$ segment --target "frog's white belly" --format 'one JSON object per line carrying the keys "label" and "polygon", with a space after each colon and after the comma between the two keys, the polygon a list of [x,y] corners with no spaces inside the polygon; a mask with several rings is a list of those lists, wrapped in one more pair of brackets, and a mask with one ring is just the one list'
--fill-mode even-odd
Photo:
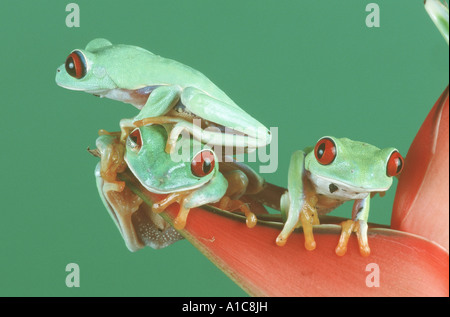
{"label": "frog's white belly", "polygon": [[318,175],[310,174],[309,178],[311,182],[315,188],[316,193],[326,196],[333,199],[345,201],[350,200],[364,199],[372,192],[382,192],[387,190],[387,188],[383,189],[371,188],[363,188],[347,184],[334,179],[329,179]]}

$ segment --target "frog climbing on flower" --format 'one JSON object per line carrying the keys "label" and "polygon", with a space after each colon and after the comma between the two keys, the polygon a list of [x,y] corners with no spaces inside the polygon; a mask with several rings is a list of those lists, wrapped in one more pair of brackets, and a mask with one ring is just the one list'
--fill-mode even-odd
{"label": "frog climbing on flower", "polygon": [[[174,223],[175,229],[183,229],[186,224],[188,214],[190,209],[207,204],[217,203],[222,209],[231,210],[239,209],[244,213],[247,219],[247,227],[253,227],[256,223],[256,217],[244,203],[237,199],[247,191],[247,182],[240,181],[246,177],[242,171],[228,171],[223,173],[219,170],[219,163],[213,150],[192,138],[180,138],[177,148],[179,152],[186,151],[185,156],[181,155],[179,160],[174,160],[172,155],[165,152],[164,148],[168,137],[166,129],[160,125],[150,125],[137,128],[131,132],[126,141],[126,147],[122,149],[127,166],[144,188],[152,193],[168,195],[163,199],[153,204],[152,211],[158,213],[163,212],[170,204],[179,203],[180,209]],[[99,136],[96,142],[97,148],[101,155],[100,167],[104,160],[110,162],[109,155],[111,148],[123,146],[118,140],[119,135],[114,133],[106,133]],[[113,173],[118,173],[124,171],[113,164],[107,166]],[[107,181],[112,186],[121,187],[118,183]],[[234,177],[235,172],[240,173],[240,177]],[[116,192],[124,191],[116,188]]]}
{"label": "frog climbing on flower", "polygon": [[280,204],[282,213],[286,219],[284,226],[276,241],[279,246],[283,246],[294,229],[301,225],[303,229],[305,238],[305,247],[309,250],[313,250],[316,246],[313,234],[313,225],[319,224],[317,215],[328,213],[346,201],[354,200],[352,219],[341,223],[342,230],[339,242],[336,248],[336,254],[341,255],[346,253],[348,240],[352,232],[356,233],[361,254],[367,257],[370,253],[367,235],[370,201],[371,197],[377,193],[383,195],[391,186],[393,177],[401,173],[404,162],[403,158],[395,148],[380,149],[369,144],[344,138],[336,138],[327,136],[320,139],[313,148],[307,148],[303,151],[295,151],[291,157],[288,175],[288,190],[281,198]]}

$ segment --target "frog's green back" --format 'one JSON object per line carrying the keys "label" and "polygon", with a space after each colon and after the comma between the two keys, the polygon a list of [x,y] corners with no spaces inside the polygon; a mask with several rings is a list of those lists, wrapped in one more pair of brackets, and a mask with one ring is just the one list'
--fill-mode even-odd
{"label": "frog's green back", "polygon": [[[209,95],[218,99],[235,104],[232,100],[210,80],[200,72],[188,66],[181,63],[152,53],[142,48],[130,45],[120,44],[107,45],[108,42],[103,42],[104,45],[95,46],[89,43],[87,48],[95,57],[95,64],[98,66],[104,66],[108,74],[118,87],[124,89],[139,89],[147,86],[162,85],[178,85],[183,88],[188,87],[194,87],[203,91]],[[96,41],[103,40],[98,38]]]}

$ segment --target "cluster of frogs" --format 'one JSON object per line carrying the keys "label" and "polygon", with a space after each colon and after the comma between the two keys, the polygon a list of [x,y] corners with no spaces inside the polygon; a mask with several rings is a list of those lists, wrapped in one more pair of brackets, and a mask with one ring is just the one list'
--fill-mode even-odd
{"label": "cluster of frogs", "polygon": [[[57,71],[56,80],[58,85],[68,89],[82,91],[101,97],[105,97],[134,105],[140,112],[133,118],[120,120],[120,132],[100,131],[96,144],[101,161],[96,168],[96,177],[100,195],[123,236],[128,248],[133,251],[148,245],[154,248],[164,247],[181,238],[178,232],[186,226],[190,209],[208,204],[214,204],[224,210],[241,210],[245,215],[248,228],[255,226],[258,219],[242,198],[247,197],[264,197],[264,191],[271,190],[262,177],[246,165],[216,154],[215,147],[230,147],[248,151],[268,145],[271,141],[271,131],[242,109],[204,75],[190,67],[135,46],[125,45],[114,45],[106,39],[94,39],[83,49],[74,49]],[[402,171],[404,160],[395,148],[380,149],[367,143],[326,136],[319,139],[315,146],[292,153],[288,174],[288,185],[276,199],[284,220],[283,228],[274,242],[280,246],[284,245],[295,228],[303,227],[306,249],[313,250],[316,246],[312,227],[319,224],[318,215],[326,214],[346,201],[354,200],[352,218],[341,223],[342,231],[335,253],[345,255],[350,234],[356,232],[361,255],[368,256],[370,252],[367,235],[370,199],[377,193],[383,195],[392,184],[392,178]],[[130,170],[143,187],[150,192],[165,195],[146,212],[150,217],[144,221],[139,221],[139,209],[147,207],[138,196],[132,193],[118,177],[126,168]],[[174,203],[179,203],[180,209],[171,226],[158,214]],[[187,151],[189,157],[174,161],[174,155],[183,149]],[[194,120],[200,121],[201,125],[193,125]],[[261,198],[260,204],[269,204]]]}

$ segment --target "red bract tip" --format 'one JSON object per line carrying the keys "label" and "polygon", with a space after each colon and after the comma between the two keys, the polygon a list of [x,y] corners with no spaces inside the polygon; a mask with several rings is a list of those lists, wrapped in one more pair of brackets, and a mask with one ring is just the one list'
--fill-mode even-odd
{"label": "red bract tip", "polygon": [[405,165],[398,184],[393,210],[391,226],[395,229],[420,235],[438,243],[448,250],[449,246],[449,118],[449,88],[447,87],[437,101],[422,125],[409,150],[405,159]]}

